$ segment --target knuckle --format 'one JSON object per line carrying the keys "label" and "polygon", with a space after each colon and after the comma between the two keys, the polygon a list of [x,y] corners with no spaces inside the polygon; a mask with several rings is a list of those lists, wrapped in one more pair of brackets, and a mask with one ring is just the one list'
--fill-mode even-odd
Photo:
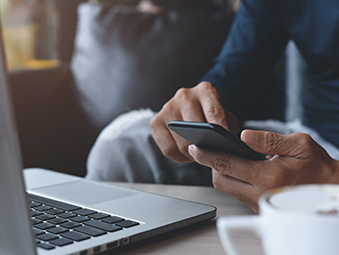
{"label": "knuckle", "polygon": [[276,175],[269,175],[267,178],[266,182],[268,185],[267,189],[268,188],[274,188],[280,186],[280,183],[282,179],[282,176],[278,174],[274,174]]}
{"label": "knuckle", "polygon": [[184,155],[180,153],[180,152],[176,146],[166,146],[162,148],[161,149],[161,150],[164,156],[172,160],[177,163],[181,164],[191,162],[188,158],[182,157]]}
{"label": "knuckle", "polygon": [[161,113],[165,112],[172,108],[174,103],[173,104],[174,99],[173,98],[171,99],[164,104],[160,112]]}
{"label": "knuckle", "polygon": [[223,184],[221,180],[220,175],[216,174],[213,174],[212,177],[212,182],[214,187],[218,190],[222,190],[223,186]]}
{"label": "knuckle", "polygon": [[201,82],[198,86],[199,88],[206,89],[211,90],[209,89],[214,89],[214,86],[209,82]]}
{"label": "knuckle", "polygon": [[181,100],[188,100],[190,97],[190,89],[186,88],[181,88],[176,92],[175,97],[176,98],[177,98]]}
{"label": "knuckle", "polygon": [[298,133],[300,134],[297,134],[299,138],[298,138],[300,146],[304,147],[308,148],[306,147],[309,147],[311,144],[312,146],[313,140],[308,134],[302,133]]}
{"label": "knuckle", "polygon": [[223,169],[226,164],[226,159],[224,157],[220,156],[216,156],[213,161],[213,165],[215,169],[221,171],[219,170]]}
{"label": "knuckle", "polygon": [[153,133],[154,135],[153,131],[154,132],[160,128],[161,126],[166,125],[162,119],[159,115],[157,115],[153,117],[150,121],[149,125],[152,131],[152,135]]}
{"label": "knuckle", "polygon": [[266,183],[266,189],[276,188],[279,187],[284,186],[284,183],[287,179],[283,172],[274,172],[270,174],[265,176],[265,179],[263,183]]}
{"label": "knuckle", "polygon": [[168,145],[164,145],[161,149],[162,152],[164,156],[165,156],[172,159],[172,158],[176,158],[174,157],[178,151],[176,147],[177,146]]}
{"label": "knuckle", "polygon": [[158,119],[157,115],[155,116],[151,119],[150,124],[151,129],[153,129],[157,126],[159,125],[160,121]]}
{"label": "knuckle", "polygon": [[207,109],[205,114],[206,116],[206,118],[211,119],[219,119],[225,116],[225,112],[221,105],[214,105],[212,106],[211,106]]}
{"label": "knuckle", "polygon": [[230,165],[229,159],[226,157],[222,155],[217,155],[211,162],[211,164],[215,170],[216,169],[219,172],[226,175],[232,175]]}
{"label": "knuckle", "polygon": [[263,144],[265,148],[269,151],[270,151],[280,146],[282,142],[282,141],[278,135],[278,134],[270,132],[265,132],[264,135],[264,144]]}
{"label": "knuckle", "polygon": [[198,87],[196,88],[201,90],[205,93],[212,94],[218,98],[220,98],[220,95],[217,89],[209,82],[204,82],[200,83]]}

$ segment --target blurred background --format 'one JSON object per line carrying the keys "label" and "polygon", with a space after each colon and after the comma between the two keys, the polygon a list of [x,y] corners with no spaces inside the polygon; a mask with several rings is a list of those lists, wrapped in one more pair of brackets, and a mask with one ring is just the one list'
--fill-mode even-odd
{"label": "blurred background", "polygon": [[[82,2],[87,2],[84,0],[69,1],[61,0],[0,0],[1,15],[7,59],[8,68],[11,70],[26,69],[34,69],[51,68],[59,66],[62,62],[67,63],[71,57],[73,44],[67,41],[74,39],[75,27],[67,24],[75,24],[74,20],[76,19],[75,10],[77,5]],[[137,5],[139,0],[101,0],[102,4],[129,6]],[[100,2],[94,0],[91,2]]]}
{"label": "blurred background", "polygon": [[[80,176],[85,176],[87,157],[101,130],[119,115],[135,109],[148,108],[157,111],[171,98],[180,87],[191,87],[196,85],[204,74],[211,68],[227,36],[239,4],[238,0],[0,0],[0,9],[9,78],[23,159],[24,167],[40,167]],[[279,71],[271,74],[263,86],[262,96],[249,114],[249,119],[280,119],[284,117],[285,87]]]}

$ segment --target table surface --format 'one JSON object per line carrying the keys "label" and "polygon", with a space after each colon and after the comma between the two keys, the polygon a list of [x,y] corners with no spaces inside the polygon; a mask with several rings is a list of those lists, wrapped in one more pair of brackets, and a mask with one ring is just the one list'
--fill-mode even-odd
{"label": "table surface", "polygon": [[[198,255],[226,255],[219,240],[216,228],[216,221],[218,217],[227,216],[254,215],[254,213],[235,198],[229,195],[223,193],[211,187],[184,186],[178,185],[142,184],[132,183],[124,183],[108,182],[107,184],[149,192],[192,201],[213,205],[217,208],[217,218],[177,230],[133,244],[103,253],[104,254],[123,254],[130,255],[139,254],[174,255],[183,254],[187,255],[191,254]],[[247,231],[237,231],[234,235],[235,240],[243,254],[259,255],[263,255],[260,239],[252,233]]]}

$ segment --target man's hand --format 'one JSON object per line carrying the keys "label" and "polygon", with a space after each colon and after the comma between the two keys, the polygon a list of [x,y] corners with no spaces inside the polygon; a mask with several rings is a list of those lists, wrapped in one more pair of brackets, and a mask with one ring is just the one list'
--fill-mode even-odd
{"label": "man's hand", "polygon": [[234,133],[237,132],[239,126],[238,121],[234,115],[224,110],[220,101],[220,96],[217,90],[208,82],[203,82],[193,88],[189,89],[183,88],[177,91],[174,97],[164,105],[162,109],[151,121],[152,134],[155,141],[164,155],[179,163],[185,163],[194,161],[188,153],[189,142],[170,130],[167,125],[171,120],[178,120],[202,122],[207,122],[221,125],[225,128]]}
{"label": "man's hand", "polygon": [[246,159],[224,153],[208,151],[197,147],[194,145],[189,146],[189,152],[196,162],[212,168],[213,174],[213,183],[216,188],[221,191],[232,195],[236,197],[256,213],[258,213],[258,199],[263,192],[273,188],[290,185],[314,183],[339,183],[339,161],[332,159],[323,148],[319,145],[307,134],[296,133],[288,135],[281,135],[269,132],[245,130],[241,135],[241,139],[254,150],[272,156],[268,156],[268,160],[256,161]]}

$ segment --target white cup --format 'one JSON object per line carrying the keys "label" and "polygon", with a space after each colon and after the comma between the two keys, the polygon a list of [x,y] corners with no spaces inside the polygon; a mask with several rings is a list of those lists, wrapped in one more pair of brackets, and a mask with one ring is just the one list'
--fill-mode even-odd
{"label": "white cup", "polygon": [[239,255],[241,254],[237,248],[231,234],[233,230],[247,229],[252,230],[260,235],[262,240],[262,244],[266,255],[339,255],[339,185],[299,185],[280,188],[271,190],[263,194],[259,200],[259,215],[251,216],[227,217],[223,217],[218,220],[217,225],[219,236],[227,255]]}

